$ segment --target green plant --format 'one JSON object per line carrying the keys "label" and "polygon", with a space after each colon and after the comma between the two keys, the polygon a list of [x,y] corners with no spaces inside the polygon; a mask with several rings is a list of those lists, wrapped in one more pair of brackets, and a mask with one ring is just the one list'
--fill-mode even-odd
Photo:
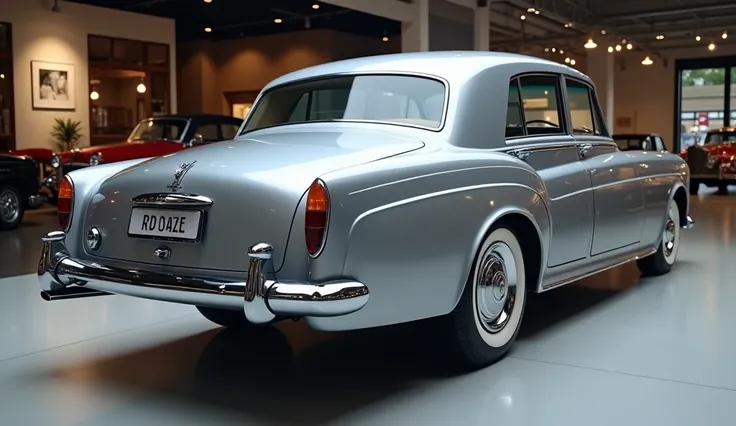
{"label": "green plant", "polygon": [[73,121],[70,119],[63,119],[55,118],[55,124],[52,130],[51,135],[59,151],[67,151],[76,147],[80,138],[82,137],[81,129],[82,129],[80,121]]}

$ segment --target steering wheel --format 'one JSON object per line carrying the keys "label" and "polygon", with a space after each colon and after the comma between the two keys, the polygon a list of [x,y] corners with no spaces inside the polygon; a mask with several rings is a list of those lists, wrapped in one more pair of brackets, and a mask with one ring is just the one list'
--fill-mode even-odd
{"label": "steering wheel", "polygon": [[540,124],[545,124],[551,127],[559,127],[559,125],[555,123],[549,121],[538,119],[534,120],[530,120],[525,122],[526,125],[539,123]]}

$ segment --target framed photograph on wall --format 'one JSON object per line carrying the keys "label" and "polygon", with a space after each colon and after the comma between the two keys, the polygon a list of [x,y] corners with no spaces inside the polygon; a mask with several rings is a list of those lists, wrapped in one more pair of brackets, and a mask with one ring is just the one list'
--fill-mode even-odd
{"label": "framed photograph on wall", "polygon": [[74,65],[70,64],[40,61],[31,61],[32,75],[32,85],[33,109],[75,110],[75,72]]}

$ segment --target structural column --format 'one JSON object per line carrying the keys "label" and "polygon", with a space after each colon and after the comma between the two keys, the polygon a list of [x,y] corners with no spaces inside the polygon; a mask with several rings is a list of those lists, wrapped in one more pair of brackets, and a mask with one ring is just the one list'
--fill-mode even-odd
{"label": "structural column", "polygon": [[487,4],[483,7],[478,7],[474,8],[474,50],[479,51],[488,51],[490,44],[490,27],[489,23],[490,19],[490,10]]}
{"label": "structural column", "polygon": [[415,0],[411,5],[414,11],[412,20],[403,21],[401,25],[402,34],[401,32],[402,52],[422,52],[429,51],[429,0]]}
{"label": "structural column", "polygon": [[595,84],[598,96],[603,112],[605,121],[610,132],[614,132],[614,89],[615,55],[607,52],[600,43],[597,48],[591,49],[587,52],[587,74],[592,79]]}

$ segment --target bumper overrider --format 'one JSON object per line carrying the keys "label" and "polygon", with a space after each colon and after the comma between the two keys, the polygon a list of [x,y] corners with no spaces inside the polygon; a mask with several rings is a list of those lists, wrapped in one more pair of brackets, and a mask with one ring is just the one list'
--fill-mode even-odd
{"label": "bumper overrider", "polygon": [[243,309],[248,322],[260,324],[270,322],[279,317],[330,317],[350,314],[363,308],[369,299],[369,290],[363,283],[351,280],[338,280],[318,284],[305,281],[279,281],[274,274],[266,274],[267,268],[271,268],[272,246],[261,242],[252,246],[248,250],[248,272],[245,282],[220,281],[196,277],[120,268],[71,257],[65,245],[66,232],[54,231],[42,236],[43,248],[38,267],[38,275],[42,297],[47,301],[61,299],[96,296],[111,294],[121,294],[151,299],[228,309]]}

